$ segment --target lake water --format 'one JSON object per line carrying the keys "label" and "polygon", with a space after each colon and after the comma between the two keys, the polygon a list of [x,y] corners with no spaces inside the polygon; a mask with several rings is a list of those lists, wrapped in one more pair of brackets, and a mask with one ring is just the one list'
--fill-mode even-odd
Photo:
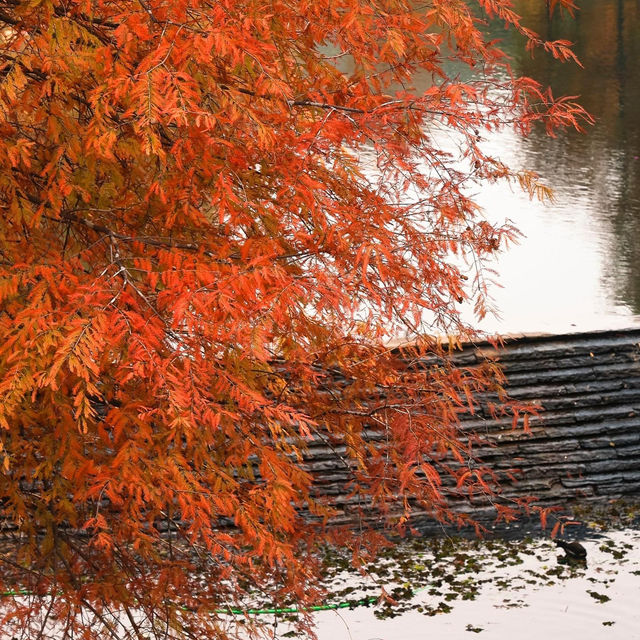
{"label": "lake water", "polygon": [[[434,554],[428,547],[393,551],[395,556],[379,563],[370,576],[372,590],[361,592],[371,594],[382,585],[388,593],[394,594],[394,588],[410,588],[415,595],[398,606],[388,606],[388,612],[402,613],[394,617],[384,617],[384,607],[362,607],[316,613],[318,640],[396,640],[455,639],[477,637],[493,640],[533,640],[564,637],[585,640],[638,640],[640,636],[640,530],[627,529],[603,533],[592,532],[581,539],[588,553],[586,564],[566,564],[563,555],[549,539],[507,542],[459,542],[445,550],[441,541],[437,543],[440,553]],[[273,637],[285,639],[286,628],[279,625]]]}
{"label": "lake water", "polygon": [[[324,605],[353,602],[367,598],[375,600],[383,588],[395,601],[313,613],[318,640],[458,640],[477,636],[483,640],[532,640],[561,638],[587,640],[640,640],[640,531],[634,527],[601,532],[599,525],[592,523],[581,530],[580,538],[587,552],[587,562],[567,563],[563,553],[547,538],[512,540],[413,539],[389,549],[366,568],[366,577],[342,567],[348,555],[336,550],[327,563],[335,568],[325,576],[324,583],[330,591]],[[272,640],[309,639],[292,628],[291,621],[295,614],[257,615],[264,624],[264,637]],[[221,624],[231,632],[248,639],[243,615],[223,616]],[[244,607],[271,607],[262,594],[256,594],[257,601],[243,603]],[[134,638],[124,613],[118,620],[122,625],[122,638]],[[20,630],[2,628],[0,640],[22,637]],[[61,638],[59,622],[51,621],[47,638]],[[169,632],[167,640],[177,638]]]}
{"label": "lake water", "polygon": [[491,219],[511,218],[524,235],[519,245],[506,252],[496,264],[502,288],[492,290],[502,318],[486,318],[481,328],[506,333],[529,332],[566,332],[640,325],[640,103],[640,2],[636,0],[583,0],[575,19],[559,16],[548,20],[543,3],[516,2],[516,8],[525,15],[525,24],[548,37],[570,39],[585,68],[560,63],[540,52],[533,59],[522,50],[522,44],[515,34],[491,27],[514,61],[515,70],[552,86],[555,95],[579,95],[581,104],[595,117],[596,123],[584,136],[571,131],[553,139],[536,130],[524,141],[507,131],[488,140],[489,148],[514,167],[534,169],[555,192],[555,203],[543,205],[503,186],[485,187],[477,197]]}

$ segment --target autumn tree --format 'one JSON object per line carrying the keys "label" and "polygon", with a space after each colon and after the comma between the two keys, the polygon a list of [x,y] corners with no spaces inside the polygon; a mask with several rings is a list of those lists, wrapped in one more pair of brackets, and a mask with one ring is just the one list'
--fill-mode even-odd
{"label": "autumn tree", "polygon": [[[526,134],[533,127],[577,127],[586,114],[569,98],[558,98],[529,78],[515,77],[497,44],[482,34],[485,22],[496,19],[520,33],[525,47],[566,61],[574,58],[566,41],[546,42],[521,23],[509,0],[323,0],[287,2],[274,0],[0,0],[0,492],[2,541],[0,590],[23,590],[23,597],[2,600],[3,629],[13,624],[28,638],[227,637],[236,632],[221,610],[241,604],[248,589],[268,590],[273,602],[313,602],[314,549],[336,532],[330,525],[338,509],[317,493],[303,455],[310,440],[323,438],[351,472],[347,491],[360,498],[362,512],[379,514],[379,525],[403,526],[414,504],[447,523],[461,521],[444,500],[443,479],[450,474],[461,491],[474,491],[484,476],[464,470],[470,447],[457,428],[459,413],[473,409],[473,394],[501,383],[496,369],[455,369],[429,335],[474,335],[459,318],[460,303],[471,301],[480,317],[488,308],[482,264],[514,237],[515,229],[486,222],[470,197],[476,184],[504,179],[543,194],[533,174],[516,172],[482,151],[482,138],[505,126]],[[398,336],[414,341],[402,354],[388,346]],[[249,618],[244,634],[260,630]]]}

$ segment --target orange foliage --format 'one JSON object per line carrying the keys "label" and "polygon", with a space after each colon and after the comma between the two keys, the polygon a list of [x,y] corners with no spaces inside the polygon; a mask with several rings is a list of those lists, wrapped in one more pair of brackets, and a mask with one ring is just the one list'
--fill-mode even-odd
{"label": "orange foliage", "polygon": [[[481,220],[466,188],[481,181],[508,180],[544,192],[531,173],[517,174],[480,149],[482,134],[510,125],[525,133],[538,122],[551,131],[589,119],[571,99],[554,97],[532,80],[513,76],[497,43],[486,41],[478,15],[510,23],[529,43],[564,61],[573,58],[567,42],[545,42],[523,26],[508,0],[436,0],[423,4],[399,0],[244,0],[0,0],[0,415],[0,501],[9,550],[1,555],[0,589],[19,588],[57,596],[3,602],[27,636],[39,637],[38,607],[60,637],[84,628],[88,637],[125,637],[124,624],[135,638],[172,629],[183,637],[224,637],[232,632],[214,611],[240,601],[245,590],[279,584],[274,599],[313,600],[313,547],[330,535],[332,507],[318,498],[302,456],[309,438],[325,438],[351,470],[350,490],[362,496],[363,511],[378,510],[386,524],[403,523],[411,510],[410,495],[441,520],[457,522],[443,498],[443,477],[453,473],[461,491],[490,490],[486,471],[457,472],[470,453],[457,428],[458,413],[472,409],[475,392],[500,383],[495,371],[455,369],[443,357],[439,366],[412,366],[437,346],[424,339],[401,359],[383,345],[390,336],[467,332],[458,319],[458,303],[472,299],[480,316],[488,310],[481,268],[468,280],[461,257],[478,266],[516,233]],[[461,81],[464,66],[484,69],[480,79]],[[416,72],[428,79],[422,90],[411,88]],[[401,518],[389,507],[400,500],[408,510]]]}

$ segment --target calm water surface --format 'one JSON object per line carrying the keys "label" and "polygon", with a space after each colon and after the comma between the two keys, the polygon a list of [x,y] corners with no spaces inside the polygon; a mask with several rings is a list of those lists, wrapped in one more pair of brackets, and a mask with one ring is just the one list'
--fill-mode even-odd
{"label": "calm water surface", "polygon": [[[557,564],[561,555],[549,540],[540,540],[529,543],[512,557],[503,555],[497,560],[495,551],[475,550],[481,556],[484,567],[468,577],[458,555],[451,558],[450,573],[462,586],[468,579],[480,581],[482,585],[474,599],[446,598],[448,580],[438,596],[430,589],[434,578],[429,579],[425,587],[416,589],[414,604],[431,606],[444,599],[452,608],[450,612],[427,615],[414,609],[394,618],[381,620],[374,613],[375,609],[363,607],[337,612],[326,611],[316,615],[318,640],[399,640],[456,639],[476,637],[497,640],[532,640],[561,638],[587,640],[640,640],[640,531],[623,530],[583,541],[588,551],[588,564],[583,566],[570,566]],[[423,562],[427,571],[429,559],[416,554],[415,563]],[[385,589],[390,592],[392,588],[385,580]]]}
{"label": "calm water surface", "polygon": [[503,289],[494,288],[494,297],[502,318],[487,318],[482,325],[485,330],[505,332],[561,332],[586,329],[603,329],[640,324],[640,0],[581,0],[575,20],[557,15],[549,21],[543,3],[517,2],[515,7],[525,15],[525,24],[550,38],[571,40],[585,68],[560,63],[539,52],[533,59],[523,51],[521,42],[515,34],[491,27],[514,61],[515,70],[552,86],[555,95],[576,95],[597,121],[587,134],[565,133],[554,139],[537,130],[523,141],[507,131],[487,141],[491,150],[515,167],[536,170],[557,195],[554,203],[543,205],[503,186],[486,187],[476,196],[491,219],[511,218],[524,234],[520,244],[503,255],[496,266]]}

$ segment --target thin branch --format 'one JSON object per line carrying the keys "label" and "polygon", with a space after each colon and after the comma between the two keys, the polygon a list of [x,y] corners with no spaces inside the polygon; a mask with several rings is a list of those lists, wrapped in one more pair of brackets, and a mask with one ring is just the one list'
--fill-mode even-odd
{"label": "thin branch", "polygon": [[[170,238],[147,236],[132,236],[119,233],[103,225],[98,224],[70,213],[65,212],[61,218],[45,215],[42,216],[49,220],[63,224],[67,224],[70,222],[80,224],[96,232],[102,233],[111,238],[125,242],[138,242],[154,246],[183,249],[193,251],[199,251],[200,247],[198,244],[178,241]],[[212,255],[210,252],[206,255]]]}

